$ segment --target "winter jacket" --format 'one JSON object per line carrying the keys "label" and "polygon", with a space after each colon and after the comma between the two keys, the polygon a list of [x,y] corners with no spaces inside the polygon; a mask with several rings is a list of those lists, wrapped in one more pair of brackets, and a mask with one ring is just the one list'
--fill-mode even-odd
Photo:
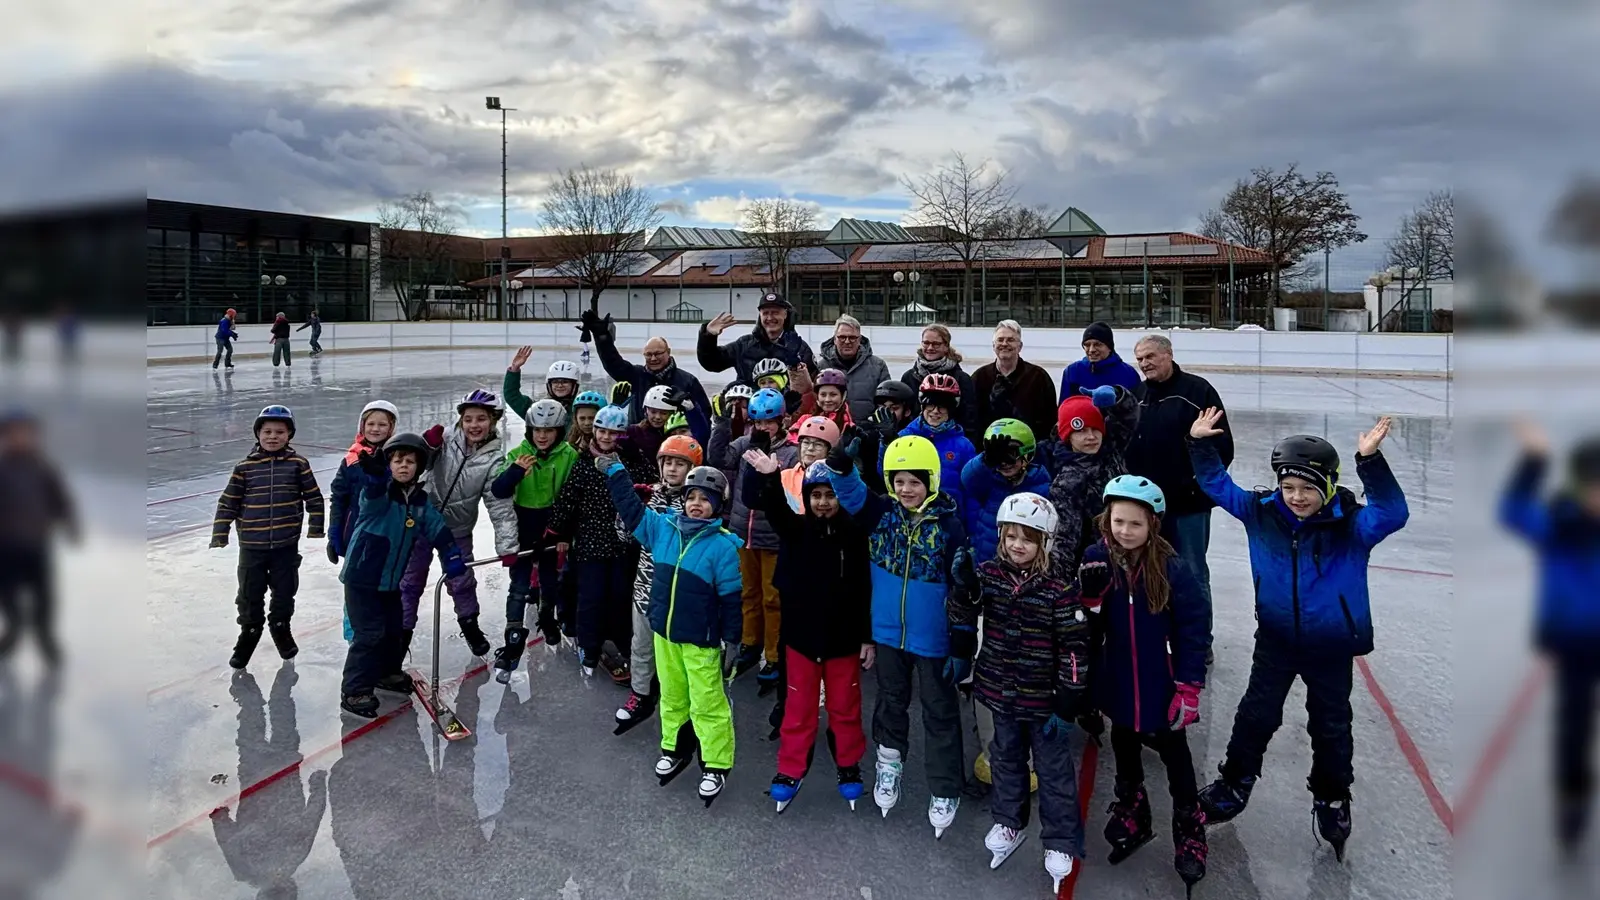
{"label": "winter jacket", "polygon": [[1586,513],[1572,497],[1560,497],[1546,502],[1537,495],[1548,464],[1543,457],[1525,456],[1516,469],[1500,502],[1500,520],[1508,529],[1530,541],[1537,553],[1540,572],[1540,588],[1536,617],[1536,642],[1544,650],[1565,654],[1592,654],[1600,643],[1600,553],[1600,520]]}
{"label": "winter jacket", "polygon": [[856,472],[830,477],[842,507],[867,532],[872,598],[872,642],[933,659],[950,655],[950,637],[946,601],[960,570],[969,568],[966,533],[953,500],[943,492],[933,497],[916,513],[907,510],[896,500],[869,493]]}
{"label": "winter jacket", "polygon": [[[1214,505],[1196,481],[1187,446],[1189,431],[1198,415],[1209,407],[1223,409],[1223,403],[1213,386],[1203,377],[1184,372],[1174,363],[1172,376],[1161,382],[1142,382],[1132,390],[1140,408],[1138,424],[1126,454],[1127,472],[1153,480],[1162,489],[1167,501],[1169,517],[1210,511]],[[1232,430],[1225,416],[1218,426],[1224,433],[1214,439],[1224,468],[1230,466],[1234,458]]]}
{"label": "winter jacket", "polygon": [[1090,456],[1071,451],[1069,441],[1052,444],[1057,456],[1057,468],[1051,484],[1049,497],[1058,514],[1057,529],[1051,551],[1053,572],[1062,579],[1075,583],[1083,551],[1100,537],[1094,520],[1104,508],[1103,493],[1109,480],[1128,472],[1123,455],[1137,423],[1139,409],[1131,392],[1118,387],[1116,404],[1101,411],[1107,424],[1099,452]]}
{"label": "winter jacket", "polygon": [[[580,452],[558,496],[549,527],[552,542],[570,542],[572,561],[587,562],[620,560],[636,550],[637,544],[619,516],[604,475],[594,466],[595,454],[592,448]],[[618,442],[618,455],[628,472],[631,484],[649,484],[656,478],[653,468],[645,466],[635,450]]]}
{"label": "winter jacket", "polygon": [[1063,371],[1057,403],[1065,402],[1068,397],[1079,395],[1082,389],[1090,390],[1107,385],[1119,386],[1131,391],[1141,383],[1141,376],[1138,370],[1121,359],[1114,351],[1106,359],[1093,363],[1085,357],[1071,364]]}
{"label": "winter jacket", "polygon": [[776,341],[770,339],[758,322],[751,333],[742,336],[725,346],[718,346],[717,336],[709,333],[703,324],[698,334],[697,357],[700,366],[709,372],[721,372],[731,368],[736,370],[738,380],[753,385],[755,365],[766,358],[778,358],[791,368],[803,362],[813,373],[817,372],[812,350],[793,328],[793,313],[789,312],[783,330]]}
{"label": "winter jacket", "polygon": [[[939,454],[941,462],[940,491],[949,495],[964,516],[966,499],[962,483],[962,472],[969,461],[976,457],[977,451],[957,420],[951,419],[938,426],[930,426],[919,416],[914,419],[900,432],[900,436],[921,436],[931,441]],[[880,448],[879,471],[882,472],[882,459],[886,447]]]}
{"label": "winter jacket", "polygon": [[693,437],[704,446],[709,441],[711,409],[709,399],[698,378],[678,367],[675,359],[670,359],[665,367],[658,372],[652,372],[644,366],[626,361],[617,349],[614,338],[606,330],[593,334],[596,351],[604,369],[615,381],[627,381],[631,386],[631,420],[637,422],[644,419],[644,400],[650,388],[661,385],[675,388],[686,393],[694,406],[684,411]]}
{"label": "winter jacket", "polygon": [[612,502],[620,512],[623,524],[651,557],[654,571],[648,617],[652,631],[669,641],[711,649],[738,642],[742,633],[741,584],[738,552],[742,542],[717,520],[693,519],[681,513],[668,514],[648,509],[639,499],[625,467],[618,462],[604,476]]}
{"label": "winter jacket", "polygon": [[322,330],[322,323],[320,317],[313,315],[304,323],[294,331],[301,331],[310,328],[312,341],[320,337]]}
{"label": "winter jacket", "polygon": [[443,443],[433,455],[423,485],[456,537],[470,535],[477,522],[480,499],[487,510],[495,536],[495,554],[501,556],[518,552],[516,516],[510,499],[494,496],[492,489],[494,479],[506,464],[502,426],[495,429],[480,447],[469,448],[465,432],[458,426],[452,426],[443,434]]}
{"label": "winter jacket", "polygon": [[842,512],[826,520],[792,508],[779,473],[764,475],[751,469],[746,473],[744,491],[767,514],[769,523],[781,541],[774,579],[782,600],[781,632],[784,645],[814,661],[857,656],[863,644],[870,643],[872,602],[868,534],[854,518]]}
{"label": "winter jacket", "polygon": [[1107,562],[1112,572],[1111,585],[1101,597],[1084,597],[1090,607],[1098,606],[1100,642],[1093,684],[1096,706],[1117,725],[1148,733],[1169,729],[1168,714],[1176,683],[1204,686],[1206,674],[1205,659],[1211,640],[1206,601],[1187,564],[1176,555],[1169,558],[1166,572],[1170,588],[1167,608],[1160,613],[1151,613],[1140,569],[1131,573],[1113,562],[1103,539],[1086,549],[1083,561]]}
{"label": "winter jacket", "polygon": [[436,509],[420,486],[404,487],[394,483],[387,475],[375,476],[356,468],[350,474],[360,485],[359,509],[348,544],[346,561],[340,575],[341,581],[348,586],[384,591],[397,591],[416,539],[423,540],[437,552],[442,566],[448,573],[454,560],[461,560],[460,551],[442,514]]}
{"label": "winter jacket", "polygon": [[77,532],[77,521],[72,501],[59,472],[47,457],[40,455],[19,453],[0,457],[0,521],[0,547],[27,550],[42,550],[48,546],[55,530],[62,529],[70,535]]}
{"label": "winter jacket", "polygon": [[997,517],[1002,503],[1013,494],[1029,492],[1048,498],[1052,479],[1045,468],[1037,463],[1030,463],[1023,471],[1017,483],[1011,483],[985,462],[981,454],[968,461],[962,470],[960,478],[964,495],[962,511],[966,528],[973,547],[975,562],[984,562],[995,558],[999,545]]}
{"label": "winter jacket", "polygon": [[[949,624],[956,641],[951,654],[970,660],[977,652],[973,688],[976,695],[992,712],[1013,718],[1042,721],[1056,713],[1069,721],[1089,708],[1091,626],[1089,616],[1071,583],[1045,574],[1021,571],[1005,560],[991,559],[977,566],[975,590],[951,591],[948,607]],[[983,641],[979,651],[975,631],[981,614],[983,622]]]}
{"label": "winter jacket", "polygon": [[247,457],[234,467],[227,486],[219,499],[212,530],[212,541],[226,543],[230,528],[237,521],[239,547],[247,549],[267,549],[297,545],[301,537],[303,517],[309,512],[310,526],[305,536],[314,539],[324,537],[325,513],[324,500],[308,461],[289,445],[271,454],[257,445]]}
{"label": "winter jacket", "polygon": [[[973,373],[978,429],[985,430],[994,421],[1001,418],[1016,418],[1027,424],[1037,439],[1044,439],[1055,432],[1059,402],[1051,398],[1053,380],[1046,370],[1025,360],[1019,360],[1017,367],[1009,376],[1001,375],[995,363],[986,364]],[[981,442],[981,435],[973,441]]]}
{"label": "winter jacket", "polygon": [[[960,389],[960,403],[952,417],[962,428],[973,443],[981,442],[983,431],[989,423],[978,423],[979,410],[976,390],[972,377],[957,365],[943,373],[954,377]],[[919,366],[915,364],[903,374],[900,380],[912,388],[913,392],[919,392],[924,375]]]}
{"label": "winter jacket", "polygon": [[[559,441],[548,451],[538,451],[530,441],[525,440],[506,454],[506,465],[491,485],[491,494],[498,499],[511,498],[518,529],[518,546],[522,551],[534,549],[545,545],[545,536],[557,497],[579,456],[578,451],[565,441]],[[525,470],[513,461],[524,455],[532,456],[535,460],[531,468]]]}
{"label": "winter jacket", "polygon": [[339,556],[345,556],[356,515],[359,509],[363,474],[359,467],[361,457],[379,451],[358,436],[341,459],[329,489],[329,513],[327,531],[328,540]]}
{"label": "winter jacket", "polygon": [[651,427],[648,422],[640,421],[628,427],[626,432],[627,438],[639,451],[641,456],[648,460],[656,460],[661,445],[667,437],[664,430]]}
{"label": "winter jacket", "polygon": [[[751,448],[751,433],[730,441],[728,436],[730,426],[726,419],[715,419],[713,423],[711,440],[706,453],[707,464],[734,474],[729,478],[732,489],[728,518],[729,525],[747,549],[776,551],[779,547],[778,538],[772,530],[765,514],[751,507],[743,493],[744,475],[749,468],[742,458],[744,453]],[[798,446],[786,440],[770,451],[777,456],[781,468],[787,469],[795,465],[798,459]]]}
{"label": "winter jacket", "polygon": [[1339,487],[1331,503],[1302,523],[1283,503],[1277,490],[1244,491],[1229,478],[1211,441],[1190,441],[1191,456],[1200,486],[1215,503],[1244,524],[1250,552],[1259,632],[1303,655],[1342,658],[1370,654],[1374,643],[1367,574],[1370,553],[1378,543],[1404,526],[1409,514],[1405,497],[1382,453],[1356,458],[1356,468],[1369,502],[1363,506],[1348,488]]}
{"label": "winter jacket", "polygon": [[270,332],[271,336],[274,341],[281,340],[286,341],[289,339],[291,331],[291,324],[285,319],[281,320],[276,320],[271,327]]}
{"label": "winter jacket", "polygon": [[239,336],[235,329],[233,320],[225,316],[219,321],[215,335],[216,340],[231,339],[237,339]]}
{"label": "winter jacket", "polygon": [[819,369],[835,368],[844,372],[848,379],[846,399],[853,418],[858,421],[865,420],[876,408],[875,396],[877,385],[891,378],[887,364],[873,354],[870,339],[864,336],[860,340],[858,355],[849,365],[840,360],[833,337],[823,341],[817,360]]}
{"label": "winter jacket", "polygon": [[[636,486],[636,492],[648,495],[643,501],[647,509],[669,516],[683,512],[686,492],[682,486],[669,486],[663,482],[650,486]],[[653,581],[654,563],[650,553],[641,553],[637,566],[634,590],[634,602],[639,611],[648,616]]]}

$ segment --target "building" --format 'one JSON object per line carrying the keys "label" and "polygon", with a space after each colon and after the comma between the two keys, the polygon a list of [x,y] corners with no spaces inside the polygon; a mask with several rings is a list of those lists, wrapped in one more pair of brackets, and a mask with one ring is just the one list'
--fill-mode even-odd
{"label": "building", "polygon": [[319,217],[150,199],[146,205],[147,226],[146,259],[147,325],[216,323],[229,307],[237,310],[240,323],[269,322],[279,310],[295,321],[302,321],[313,307],[327,321],[365,320],[371,317],[373,225]]}

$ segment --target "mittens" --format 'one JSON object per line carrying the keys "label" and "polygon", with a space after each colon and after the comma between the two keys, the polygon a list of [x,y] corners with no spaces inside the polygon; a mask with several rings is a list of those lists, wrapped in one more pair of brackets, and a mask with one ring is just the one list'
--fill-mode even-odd
{"label": "mittens", "polygon": [[611,467],[621,462],[618,455],[614,454],[601,454],[596,456],[594,462],[597,469],[603,474],[608,473]]}
{"label": "mittens", "polygon": [[440,448],[443,442],[444,426],[437,424],[427,430],[423,435],[424,442],[431,448],[436,450]]}
{"label": "mittens", "polygon": [[1117,392],[1115,386],[1105,385],[1086,392],[1091,399],[1092,404],[1098,409],[1106,409],[1115,405],[1117,401]]}
{"label": "mittens", "polygon": [[458,553],[449,555],[444,561],[442,566],[445,576],[452,579],[461,577],[467,573],[468,568]]}
{"label": "mittens", "polygon": [[510,568],[515,565],[519,557],[517,553],[503,554],[500,558],[501,565],[506,568]]}
{"label": "mittens", "polygon": [[1172,730],[1181,730],[1197,722],[1199,718],[1199,708],[1202,686],[1193,684],[1179,683],[1175,686],[1175,692],[1168,711],[1169,723]]}

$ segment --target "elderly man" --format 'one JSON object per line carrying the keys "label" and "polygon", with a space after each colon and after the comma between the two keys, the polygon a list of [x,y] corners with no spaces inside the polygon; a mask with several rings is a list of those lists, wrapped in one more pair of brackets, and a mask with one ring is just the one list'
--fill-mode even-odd
{"label": "elderly man", "polygon": [[1025,422],[1039,440],[1054,434],[1057,417],[1057,403],[1050,398],[1052,378],[1044,369],[1020,358],[1023,345],[1020,323],[1008,319],[997,323],[992,339],[995,361],[979,368],[973,373],[979,429],[984,429],[996,419],[1011,417]]}
{"label": "elderly man", "polygon": [[667,341],[660,337],[650,337],[643,346],[643,366],[625,361],[617,349],[615,324],[609,314],[602,319],[592,310],[586,310],[581,319],[592,338],[599,358],[607,374],[618,382],[628,382],[631,387],[631,419],[636,422],[644,419],[644,401],[650,388],[660,385],[675,389],[693,404],[684,410],[692,436],[704,446],[708,443],[710,435],[710,405],[703,387],[696,377],[678,367]]}
{"label": "elderly man", "polygon": [[[1136,360],[1145,380],[1132,390],[1141,408],[1136,431],[1124,456],[1130,473],[1152,479],[1163,491],[1168,505],[1162,532],[1199,580],[1209,609],[1211,596],[1206,556],[1209,545],[1212,503],[1196,482],[1187,447],[1189,431],[1200,412],[1211,407],[1225,409],[1214,387],[1205,378],[1183,371],[1174,361],[1171,341],[1163,336],[1150,334],[1136,344]],[[1233,428],[1219,425],[1225,433],[1213,439],[1225,468],[1234,458]]]}
{"label": "elderly man", "polygon": [[729,313],[721,313],[702,326],[698,336],[697,357],[700,366],[709,372],[721,372],[731,368],[736,370],[738,381],[754,386],[753,370],[757,363],[768,358],[778,358],[792,369],[802,364],[814,370],[814,357],[811,349],[794,329],[792,305],[777,293],[767,292],[758,305],[759,321],[751,333],[742,336],[726,346],[719,346],[716,339],[737,320]]}
{"label": "elderly man", "polygon": [[873,355],[870,340],[862,336],[860,322],[850,315],[842,315],[836,322],[834,336],[822,344],[817,364],[824,369],[831,368],[843,371],[848,379],[846,397],[852,419],[857,422],[864,422],[876,409],[875,392],[879,383],[890,379],[889,369],[883,360]]}
{"label": "elderly man", "polygon": [[1119,357],[1115,350],[1113,330],[1105,322],[1095,322],[1086,327],[1081,343],[1085,356],[1067,367],[1063,372],[1058,402],[1062,402],[1082,391],[1108,385],[1120,386],[1132,390],[1139,382],[1139,372]]}

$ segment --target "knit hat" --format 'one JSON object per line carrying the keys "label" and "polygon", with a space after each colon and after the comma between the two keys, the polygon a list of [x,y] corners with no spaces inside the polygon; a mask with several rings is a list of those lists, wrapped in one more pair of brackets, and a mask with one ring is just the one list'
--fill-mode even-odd
{"label": "knit hat", "polygon": [[1058,434],[1061,440],[1066,441],[1073,432],[1087,428],[1093,428],[1103,434],[1106,429],[1103,415],[1099,409],[1095,407],[1090,397],[1079,395],[1069,398],[1060,405],[1058,413]]}
{"label": "knit hat", "polygon": [[1114,352],[1115,348],[1113,332],[1109,325],[1103,322],[1094,322],[1085,329],[1080,344],[1095,340],[1105,344],[1108,349]]}
{"label": "knit hat", "polygon": [[1280,484],[1287,477],[1297,477],[1313,485],[1321,494],[1325,500],[1330,499],[1333,493],[1334,485],[1325,474],[1306,466],[1291,464],[1284,464],[1277,467],[1276,476]]}

